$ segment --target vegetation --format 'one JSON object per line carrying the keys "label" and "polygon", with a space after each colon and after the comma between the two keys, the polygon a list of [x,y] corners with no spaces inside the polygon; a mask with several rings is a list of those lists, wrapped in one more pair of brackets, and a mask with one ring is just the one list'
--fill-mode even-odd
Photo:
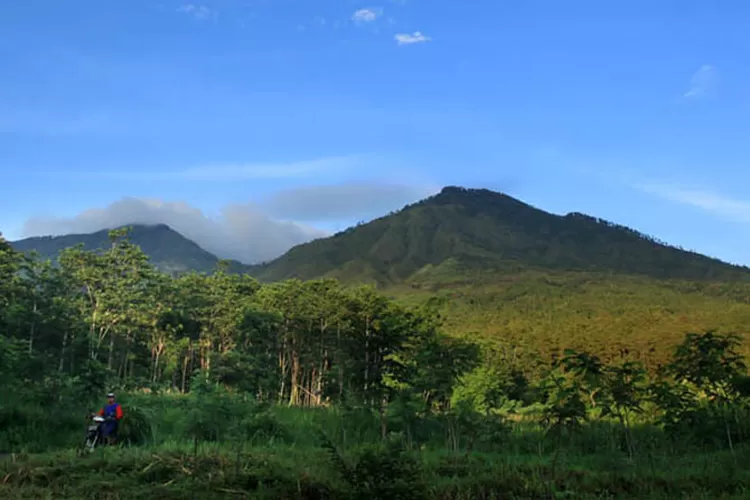
{"label": "vegetation", "polygon": [[[574,272],[560,273],[527,271],[511,276],[486,275],[477,278],[474,285],[434,282],[418,287],[407,285],[389,288],[387,292],[401,303],[415,305],[423,304],[442,318],[444,330],[455,336],[498,346],[513,345],[517,353],[535,353],[549,360],[569,347],[590,352],[610,363],[626,359],[642,362],[653,374],[660,365],[668,363],[674,347],[681,341],[685,332],[715,329],[725,333],[746,331],[750,320],[750,285],[736,282],[692,282],[677,280],[659,280],[637,276],[609,275],[590,272]],[[743,355],[750,355],[750,345],[743,343],[739,348]]]}
{"label": "vegetation", "polygon": [[[435,278],[391,289],[392,299],[369,286],[346,287],[330,279],[263,284],[250,276],[230,273],[225,262],[213,274],[166,275],[150,264],[144,252],[120,230],[111,232],[109,249],[98,253],[72,247],[61,252],[57,265],[17,251],[0,238],[0,454],[0,495],[4,498],[115,498],[158,495],[167,498],[744,498],[750,478],[742,464],[750,457],[750,388],[741,337],[703,327],[714,321],[725,330],[746,313],[741,285],[654,281],[644,277],[601,277],[588,273],[526,271],[504,283],[482,283],[470,298],[450,300],[464,289]],[[92,456],[76,457],[86,415],[113,388],[126,408],[121,448],[100,450]],[[673,328],[668,339],[654,345],[606,345],[620,331],[637,331],[639,324],[621,324],[646,308],[649,296],[654,317],[685,314],[679,321],[661,323],[659,329]],[[476,314],[506,335],[463,335],[454,327]],[[545,338],[541,330],[566,317],[557,337]],[[736,308],[725,316],[701,314],[730,304]],[[658,309],[683,300],[677,312]],[[575,336],[563,336],[588,324],[594,325]],[[660,354],[653,360],[642,354],[653,349]],[[623,299],[641,286],[644,291]]]}

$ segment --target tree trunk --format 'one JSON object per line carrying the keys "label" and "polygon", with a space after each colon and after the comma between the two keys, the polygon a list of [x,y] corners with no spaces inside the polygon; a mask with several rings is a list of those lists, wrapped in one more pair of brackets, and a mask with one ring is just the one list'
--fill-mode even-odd
{"label": "tree trunk", "polygon": [[387,401],[385,397],[381,401],[379,411],[380,421],[381,439],[385,440],[387,436],[387,413],[386,415],[387,407]]}
{"label": "tree trunk", "polygon": [[192,355],[192,344],[190,344],[187,349],[184,356],[183,360],[182,375],[181,391],[183,394],[186,392],[187,380],[188,364],[190,363]]}
{"label": "tree trunk", "polygon": [[365,401],[372,402],[367,399],[369,395],[369,387],[370,365],[370,359],[369,342],[370,332],[369,328],[370,324],[369,317],[368,315],[365,320],[365,354],[364,385],[364,389]]}
{"label": "tree trunk", "polygon": [[32,312],[32,320],[29,333],[29,341],[28,352],[30,356],[33,352],[33,348],[35,337],[35,330],[37,318],[37,303],[36,298],[34,298]]}
{"label": "tree trunk", "polygon": [[279,404],[284,398],[286,387],[286,362],[284,349],[283,346],[279,354],[279,369],[281,374],[279,384],[278,400]]}
{"label": "tree trunk", "polygon": [[114,335],[110,335],[109,344],[107,365],[109,370],[112,370],[114,351]]}
{"label": "tree trunk", "polygon": [[341,340],[341,322],[339,322],[337,326],[337,351],[336,355],[338,368],[339,399],[339,403],[343,400],[344,388],[344,376],[343,357],[341,353],[342,349]]}
{"label": "tree trunk", "polygon": [[66,346],[67,348],[69,334],[66,329],[63,335],[63,339],[60,353],[58,369],[58,372],[62,373],[64,369],[64,362],[66,351]]}
{"label": "tree trunk", "polygon": [[290,384],[290,390],[289,407],[298,404],[299,400],[299,386],[300,364],[299,354],[296,350],[296,347],[293,342],[292,349],[292,360]]}

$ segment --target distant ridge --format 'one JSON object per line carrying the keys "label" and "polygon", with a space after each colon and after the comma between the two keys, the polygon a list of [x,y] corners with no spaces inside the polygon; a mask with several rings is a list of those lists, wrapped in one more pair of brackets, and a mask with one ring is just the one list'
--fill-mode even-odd
{"label": "distant ridge", "polygon": [[[210,272],[214,270],[220,259],[165,224],[156,224],[152,225],[129,225],[132,229],[129,238],[132,243],[139,245],[154,265],[165,272],[178,273],[189,271]],[[33,237],[11,242],[11,246],[18,251],[27,252],[35,250],[45,259],[55,260],[63,249],[83,244],[85,250],[94,251],[109,248],[109,228],[89,234],[71,234],[59,236],[47,236]],[[230,261],[230,271],[243,272],[247,270],[247,266],[235,261]]]}

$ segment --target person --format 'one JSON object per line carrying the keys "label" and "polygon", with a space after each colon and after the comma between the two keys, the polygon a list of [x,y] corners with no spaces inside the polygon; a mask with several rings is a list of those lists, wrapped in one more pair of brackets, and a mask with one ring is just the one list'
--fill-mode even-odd
{"label": "person", "polygon": [[101,424],[101,431],[102,437],[110,444],[115,444],[117,439],[117,433],[120,421],[123,417],[123,410],[121,405],[115,401],[115,397],[114,393],[107,393],[107,404],[97,413],[107,420]]}

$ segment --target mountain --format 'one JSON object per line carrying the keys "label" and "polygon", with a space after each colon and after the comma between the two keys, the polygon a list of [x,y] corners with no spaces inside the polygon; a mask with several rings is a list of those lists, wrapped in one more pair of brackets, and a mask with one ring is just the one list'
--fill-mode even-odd
{"label": "mountain", "polygon": [[[249,273],[263,281],[275,281],[290,278],[308,279],[333,277],[349,283],[368,282],[384,286],[405,285],[418,288],[428,284],[475,284],[507,279],[534,272],[544,275],[583,271],[603,275],[636,275],[660,279],[731,281],[750,282],[750,270],[665,244],[631,229],[579,213],[560,216],[546,212],[507,195],[484,189],[468,189],[450,186],[443,189],[440,193],[373,221],[350,228],[333,236],[296,246],[277,259],[261,265],[247,266],[235,261],[230,261],[230,271]],[[194,271],[211,272],[220,259],[166,225],[132,225],[130,240],[140,246],[156,266],[168,272]],[[38,237],[11,242],[12,247],[22,251],[37,250],[43,257],[54,259],[62,249],[82,243],[87,250],[103,249],[109,246],[108,229],[94,233]]]}
{"label": "mountain", "polygon": [[[129,240],[140,247],[154,265],[166,272],[183,272],[187,271],[212,272],[220,259],[164,224],[155,225],[132,225]],[[89,234],[72,234],[60,236],[51,236],[33,237],[11,242],[11,246],[18,251],[27,252],[34,250],[39,253],[42,258],[55,260],[61,250],[80,244],[87,250],[99,250],[109,248],[108,229]],[[230,261],[230,271],[243,272],[248,268],[237,261]]]}
{"label": "mountain", "polygon": [[439,194],[406,207],[400,211],[344,231],[333,236],[297,246],[272,262],[251,267],[249,272],[264,281],[299,278],[335,277],[347,282],[369,282],[385,285],[441,281],[472,280],[502,274],[509,275],[532,269],[563,272],[578,271],[645,276],[662,279],[750,281],[750,270],[665,244],[631,229],[579,213],[572,213],[562,216],[551,214],[504,194],[484,189],[446,187]]}

